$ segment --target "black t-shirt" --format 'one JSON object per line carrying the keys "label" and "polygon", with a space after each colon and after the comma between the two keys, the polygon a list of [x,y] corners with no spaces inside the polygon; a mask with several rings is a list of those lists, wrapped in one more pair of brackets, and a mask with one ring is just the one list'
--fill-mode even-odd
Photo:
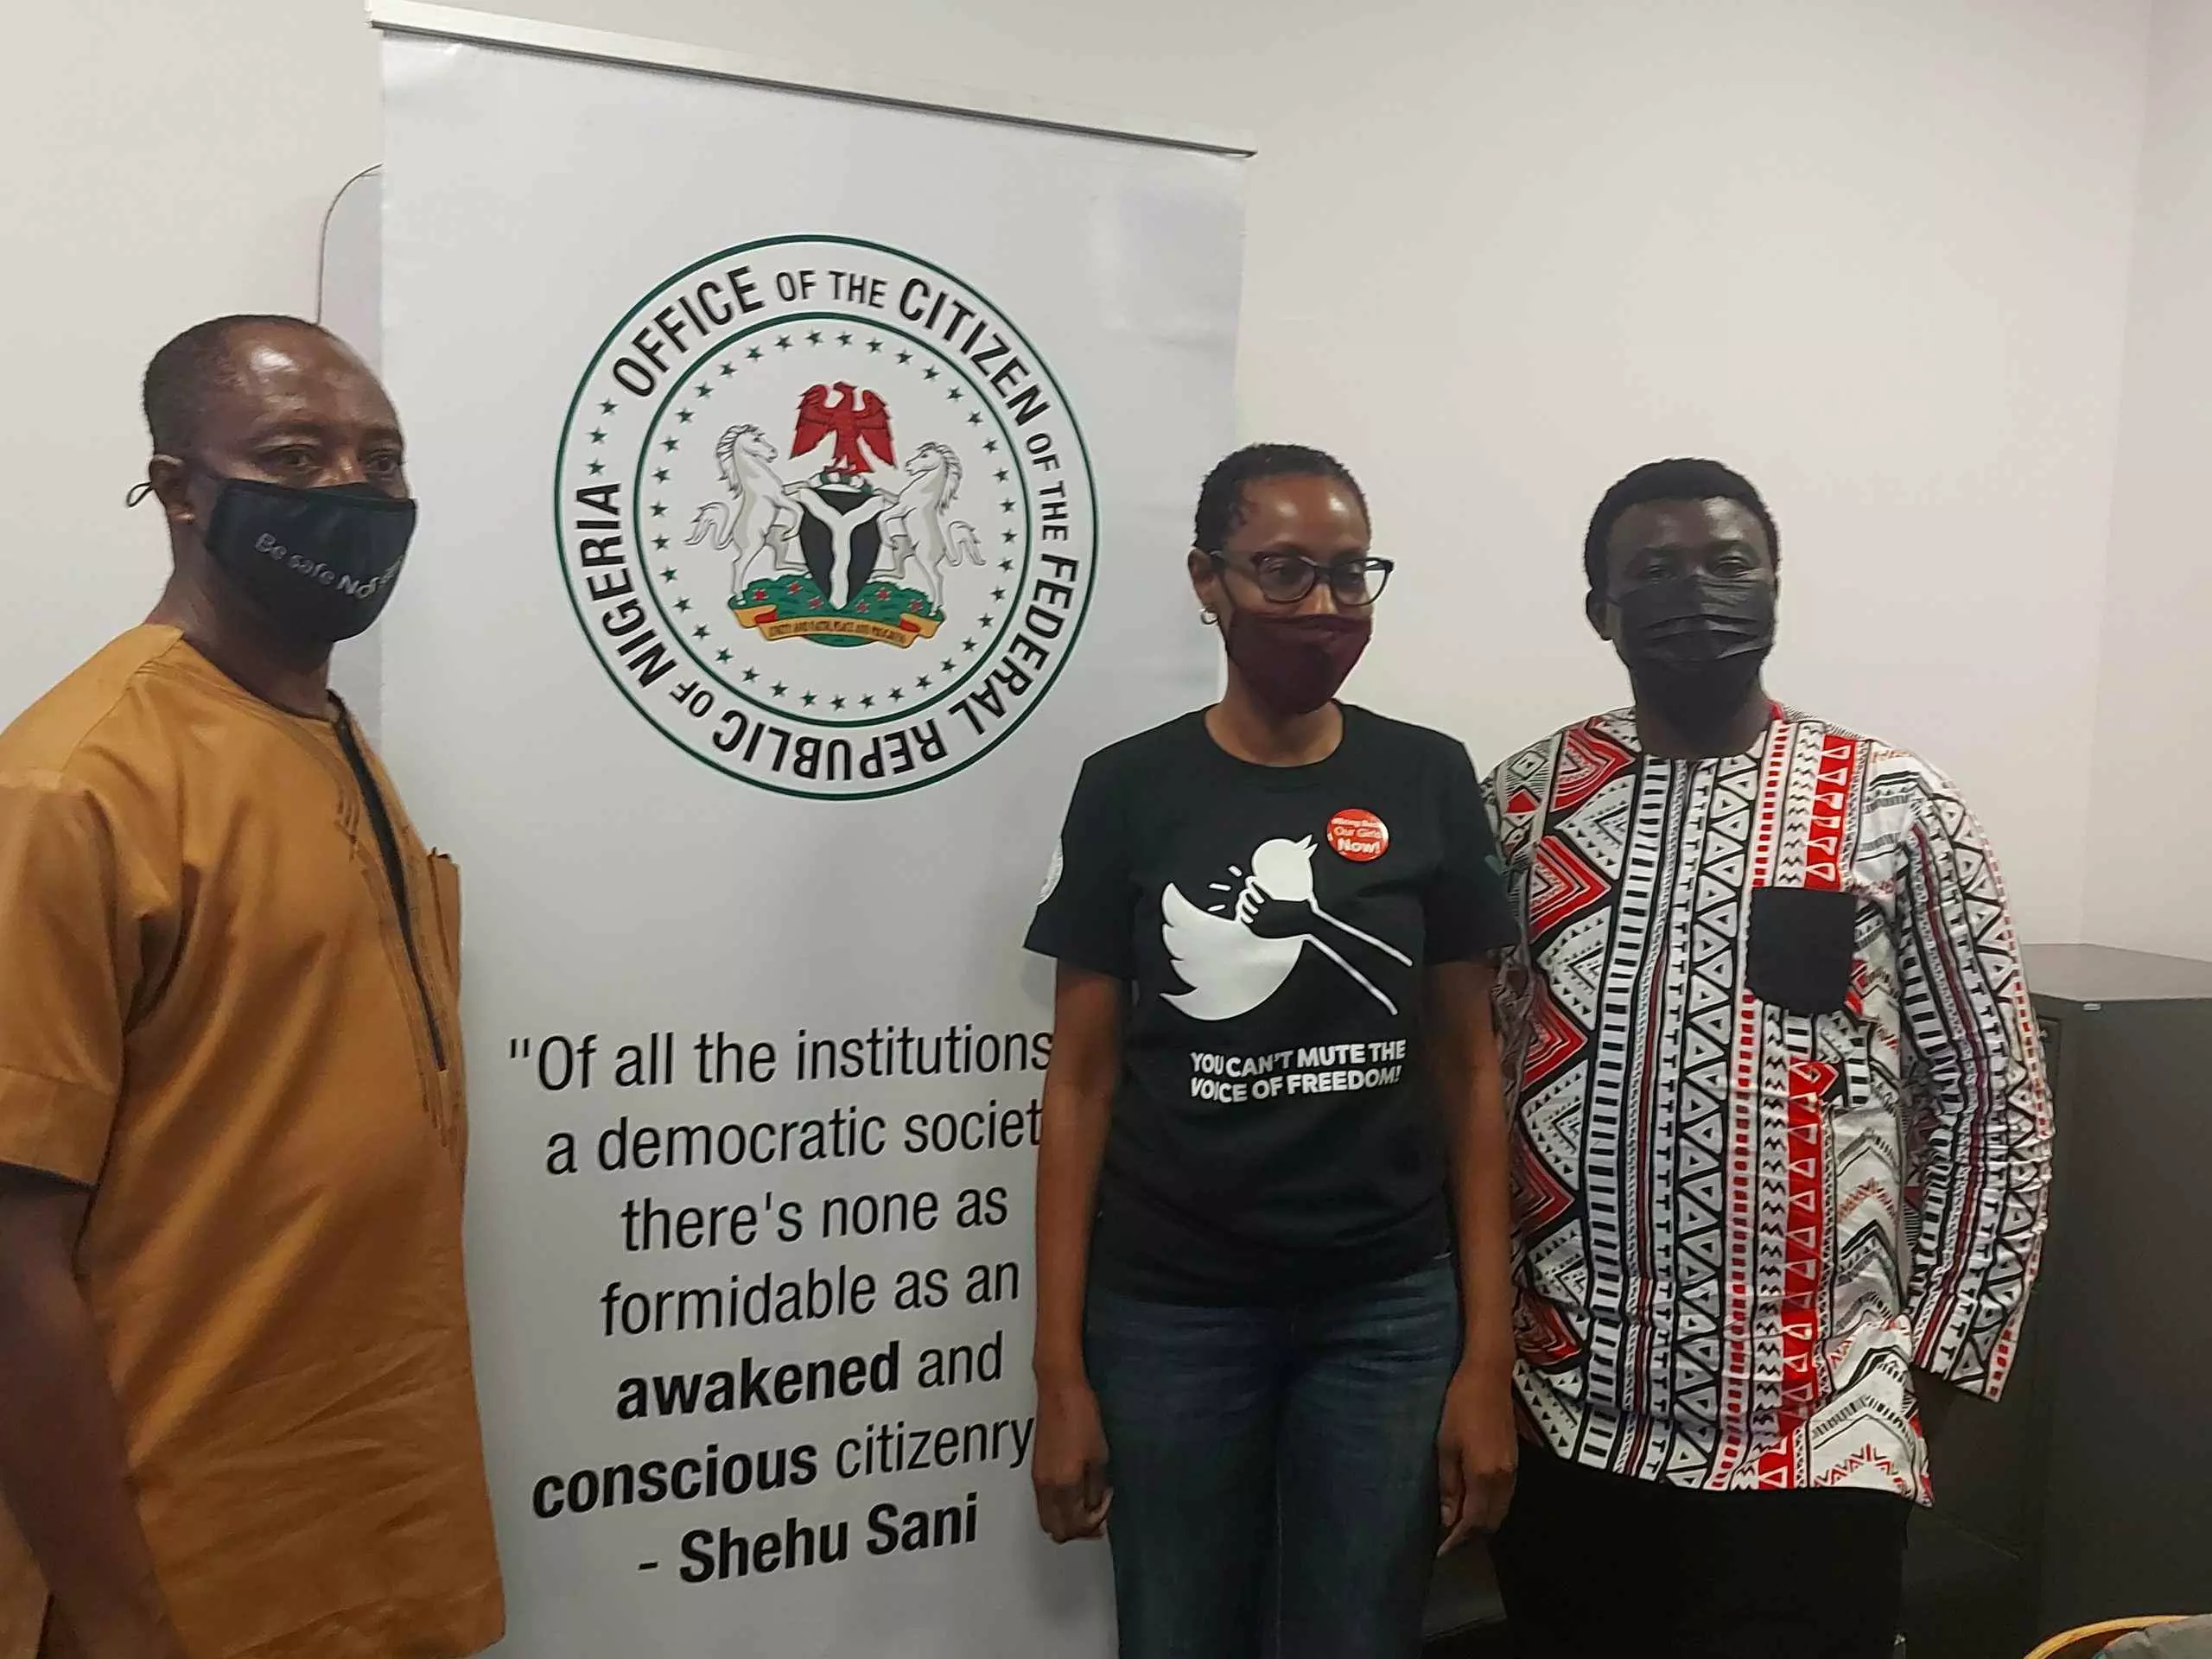
{"label": "black t-shirt", "polygon": [[1246,764],[1219,748],[1196,713],[1096,753],[1084,765],[1027,944],[1032,950],[1130,982],[1122,1066],[1101,1181],[1090,1269],[1102,1284],[1148,1299],[1206,1305],[1271,1302],[1401,1275],[1449,1249],[1443,1131],[1424,1070],[1420,1026],[1424,967],[1487,956],[1514,937],[1476,771],[1455,739],[1347,706],[1340,747],[1323,761],[1290,768]]}

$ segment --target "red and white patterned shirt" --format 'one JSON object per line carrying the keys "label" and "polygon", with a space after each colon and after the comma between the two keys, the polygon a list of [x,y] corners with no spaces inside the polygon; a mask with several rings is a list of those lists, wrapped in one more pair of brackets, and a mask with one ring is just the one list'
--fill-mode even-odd
{"label": "red and white patterned shirt", "polygon": [[1744,755],[1681,760],[1645,754],[1628,710],[1584,721],[1511,758],[1489,785],[1523,943],[1500,978],[1507,1093],[1514,1123],[1520,1399],[1560,1456],[1624,1475],[1707,1489],[1871,1486],[1926,1501],[1929,1490],[1910,1371],[1916,1366],[1990,1398],[2000,1392],[2041,1249],[2049,1173],[2050,1104],[2036,1028],[2000,880],[1980,828],[1946,779],[1913,756],[1781,709],[1757,747]]}

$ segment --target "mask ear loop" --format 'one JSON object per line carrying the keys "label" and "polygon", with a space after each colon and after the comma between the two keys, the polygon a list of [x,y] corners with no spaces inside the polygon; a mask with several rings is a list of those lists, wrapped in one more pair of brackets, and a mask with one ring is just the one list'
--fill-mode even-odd
{"label": "mask ear loop", "polygon": [[[149,495],[153,493],[156,486],[150,480],[143,480],[136,484],[126,493],[125,504],[127,509],[137,507]],[[181,461],[188,473],[205,471],[199,461],[187,458]],[[178,459],[157,454],[156,458]]]}

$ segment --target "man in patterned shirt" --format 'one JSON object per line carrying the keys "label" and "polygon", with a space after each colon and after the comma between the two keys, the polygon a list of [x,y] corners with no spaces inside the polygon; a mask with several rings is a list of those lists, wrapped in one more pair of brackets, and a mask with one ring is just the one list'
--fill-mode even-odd
{"label": "man in patterned shirt", "polygon": [[1525,944],[1502,982],[1515,1156],[1524,1451],[1518,1497],[1494,1551],[1522,1659],[1637,1653],[1729,1659],[1873,1659],[1889,1653],[1897,1624],[1906,1517],[1930,1492],[1921,1415],[1954,1389],[1994,1398],[2003,1384],[2041,1248],[2048,1173],[2049,1096],[2004,891],[1981,830],[1946,779],[1916,758],[1772,703],[1759,675],[1774,636],[1778,543],[1772,518],[1748,481],[1712,461],[1670,461],[1638,469],[1603,498],[1586,537],[1587,617],[1629,668],[1635,707],[1576,724],[1506,761],[1489,785]]}

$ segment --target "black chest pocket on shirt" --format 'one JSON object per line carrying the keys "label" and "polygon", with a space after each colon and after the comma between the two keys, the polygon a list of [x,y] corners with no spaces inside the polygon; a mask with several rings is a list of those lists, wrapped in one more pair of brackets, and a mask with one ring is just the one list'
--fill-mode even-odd
{"label": "black chest pocket on shirt", "polygon": [[1797,1014],[1815,1015],[1837,1012],[1846,1006],[1853,983],[1857,900],[1849,892],[1783,887],[1757,888],[1752,892],[1746,964],[1746,982],[1752,995],[1768,1003]]}

